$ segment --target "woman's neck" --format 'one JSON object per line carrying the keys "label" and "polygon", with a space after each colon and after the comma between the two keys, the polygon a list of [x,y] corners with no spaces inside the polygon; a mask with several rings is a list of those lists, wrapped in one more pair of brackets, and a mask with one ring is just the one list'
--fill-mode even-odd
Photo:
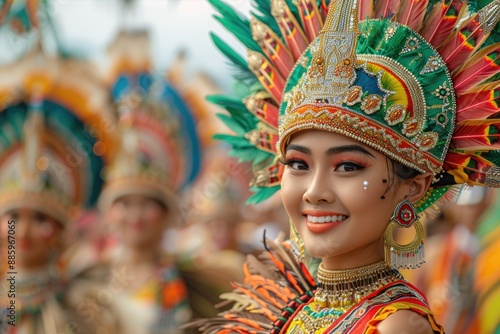
{"label": "woman's neck", "polygon": [[322,262],[325,269],[332,270],[338,270],[349,269],[368,265],[383,261],[384,257],[384,243],[382,239],[378,239],[373,242],[362,247],[358,248],[354,251],[322,259]]}
{"label": "woman's neck", "polygon": [[359,302],[362,298],[389,283],[403,278],[397,270],[390,268],[383,260],[375,263],[364,266],[349,269],[333,270],[326,269],[322,262],[318,269],[318,289],[315,296],[316,302],[322,307],[336,308],[339,307],[349,307]]}

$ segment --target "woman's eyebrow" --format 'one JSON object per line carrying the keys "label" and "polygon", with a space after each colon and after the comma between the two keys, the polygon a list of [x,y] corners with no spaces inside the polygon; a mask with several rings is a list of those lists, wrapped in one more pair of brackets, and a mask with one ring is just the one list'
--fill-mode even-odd
{"label": "woman's eyebrow", "polygon": [[293,150],[301,152],[305,154],[306,154],[310,155],[311,153],[310,149],[306,147],[299,145],[294,144],[290,144],[286,147],[286,151]]}
{"label": "woman's eyebrow", "polygon": [[[375,158],[374,155],[364,148],[358,145],[352,144],[354,145],[344,145],[335,147],[331,147],[327,150],[326,154],[329,156],[341,153],[348,152],[358,152],[370,157]],[[301,152],[310,155],[312,151],[307,147],[295,144],[289,144],[286,149],[286,151],[293,150]]]}
{"label": "woman's eyebrow", "polygon": [[370,157],[375,158],[375,156],[367,150],[364,148],[358,145],[344,145],[342,146],[332,147],[327,150],[327,155],[331,156],[332,155],[347,152],[358,152]]}

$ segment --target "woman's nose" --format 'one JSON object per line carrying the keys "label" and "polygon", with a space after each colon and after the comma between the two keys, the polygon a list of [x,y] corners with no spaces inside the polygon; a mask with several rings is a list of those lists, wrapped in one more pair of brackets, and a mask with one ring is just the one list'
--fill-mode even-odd
{"label": "woman's nose", "polygon": [[314,174],[313,178],[311,179],[306,191],[303,196],[303,200],[307,202],[312,204],[327,203],[332,203],[335,199],[335,195],[333,191],[331,183],[326,176],[318,172]]}
{"label": "woman's nose", "polygon": [[20,218],[16,220],[15,228],[16,226],[16,236],[22,238],[22,237],[26,237],[29,234],[31,225],[31,220],[29,219],[24,218]]}

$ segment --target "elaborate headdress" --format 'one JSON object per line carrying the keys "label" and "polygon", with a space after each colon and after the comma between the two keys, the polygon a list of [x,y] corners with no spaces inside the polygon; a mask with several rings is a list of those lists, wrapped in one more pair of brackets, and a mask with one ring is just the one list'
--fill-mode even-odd
{"label": "elaborate headdress", "polygon": [[446,193],[451,185],[463,184],[500,187],[500,157],[497,149],[499,134],[498,105],[500,81],[500,1],[378,1],[354,1],[275,0],[255,2],[256,12],[249,21],[219,0],[210,0],[222,15],[216,18],[248,48],[248,57],[245,61],[214,34],[214,42],[231,59],[242,73],[237,76],[253,89],[243,101],[221,97],[211,97],[214,101],[226,107],[232,117],[223,116],[223,120],[236,132],[236,136],[218,136],[233,144],[234,152],[243,159],[254,161],[254,195],[250,202],[261,201],[279,189],[281,170],[277,157],[282,154],[291,135],[303,129],[316,129],[335,132],[363,142],[394,160],[422,172],[430,172],[436,177],[426,196],[416,205],[419,212],[426,210]]}
{"label": "elaborate headdress", "polygon": [[155,78],[151,72],[151,63],[149,37],[146,32],[121,32],[110,50],[111,61],[114,67],[112,93],[119,116],[119,127],[121,142],[114,161],[105,174],[106,183],[99,200],[100,210],[106,210],[119,197],[132,194],[141,194],[157,199],[171,209],[175,209],[176,198],[186,185],[192,182],[198,173],[200,165],[200,149],[194,121],[187,106],[172,86],[163,78]]}
{"label": "elaborate headdress", "polygon": [[27,207],[40,211],[54,218],[61,223],[67,223],[78,208],[85,208],[94,204],[100,191],[103,181],[100,174],[106,159],[110,157],[111,149],[114,145],[112,122],[105,88],[92,77],[92,67],[83,64],[48,57],[36,51],[15,64],[10,64],[0,69],[2,79],[0,87],[0,209],[2,213],[14,208]]}

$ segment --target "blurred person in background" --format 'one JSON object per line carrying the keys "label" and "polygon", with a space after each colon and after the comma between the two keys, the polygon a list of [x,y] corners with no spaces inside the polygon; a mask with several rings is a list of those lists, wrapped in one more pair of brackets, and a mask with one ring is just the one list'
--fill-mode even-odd
{"label": "blurred person in background", "polygon": [[[181,258],[177,247],[183,240],[170,240],[171,230],[178,230],[185,223],[190,208],[185,203],[185,198],[201,167],[201,146],[193,113],[176,89],[162,77],[155,77],[152,73],[149,36],[146,31],[121,31],[109,49],[109,63],[112,68],[109,80],[113,82],[111,90],[119,117],[119,127],[121,142],[115,159],[105,174],[106,182],[99,199],[99,208],[104,221],[116,237],[114,247],[106,251],[104,258],[108,273],[124,272],[128,280],[111,296],[111,304],[117,307],[121,319],[127,324],[122,333],[185,333],[179,327],[191,318],[192,314],[199,316],[213,313],[212,301],[206,301],[214,291],[213,279],[222,279],[220,275],[210,275],[212,268],[201,267],[195,262]],[[189,238],[189,235],[174,234],[178,238]]]}
{"label": "blurred person in background", "polygon": [[476,302],[476,293],[474,289],[474,264],[481,251],[480,241],[476,234],[477,228],[483,220],[493,200],[493,191],[487,188],[477,187],[464,187],[459,192],[456,202],[443,206],[441,215],[429,223],[431,227],[438,224],[446,228],[429,235],[426,245],[426,265],[418,269],[414,279],[416,286],[426,293],[430,304],[437,317],[449,333],[477,333]]}
{"label": "blurred person in background", "polygon": [[66,242],[75,221],[81,212],[95,203],[103,182],[100,175],[103,166],[110,157],[114,143],[109,119],[111,115],[105,92],[93,79],[94,68],[88,64],[47,56],[38,48],[14,64],[0,68],[0,134],[0,181],[1,293],[0,298],[2,310],[0,333],[46,334],[61,333],[115,333],[120,330],[112,311],[105,307],[96,313],[94,300],[104,286],[82,275],[83,265],[71,263],[63,255],[68,246]]}
{"label": "blurred person in background", "polygon": [[474,286],[476,294],[476,310],[478,325],[478,334],[496,334],[500,333],[500,312],[498,312],[500,305],[500,272],[498,264],[498,260],[500,257],[500,197],[497,189],[493,193],[493,199],[489,209],[483,216],[482,220],[476,231],[476,235],[480,243],[481,249],[474,264],[474,280]]}

